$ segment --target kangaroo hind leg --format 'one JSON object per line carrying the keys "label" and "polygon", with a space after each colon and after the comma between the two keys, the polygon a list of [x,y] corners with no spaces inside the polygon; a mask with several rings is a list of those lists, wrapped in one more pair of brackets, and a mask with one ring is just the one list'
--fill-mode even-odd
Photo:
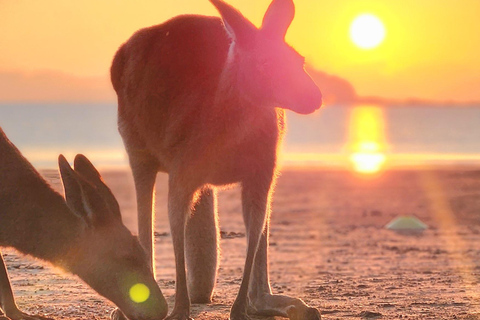
{"label": "kangaroo hind leg", "polygon": [[219,231],[217,215],[216,190],[207,188],[202,191],[198,200],[193,209],[192,215],[187,223],[186,230],[186,249],[187,281],[190,298],[192,303],[207,303],[211,302],[216,281],[219,259]]}
{"label": "kangaroo hind leg", "polygon": [[298,298],[272,293],[269,281],[268,260],[269,221],[269,219],[267,219],[265,228],[260,240],[258,249],[256,255],[249,290],[249,300],[248,313],[254,315],[271,317],[276,316],[287,317],[293,320],[318,320],[321,318],[320,313],[317,309],[309,306],[303,301]]}

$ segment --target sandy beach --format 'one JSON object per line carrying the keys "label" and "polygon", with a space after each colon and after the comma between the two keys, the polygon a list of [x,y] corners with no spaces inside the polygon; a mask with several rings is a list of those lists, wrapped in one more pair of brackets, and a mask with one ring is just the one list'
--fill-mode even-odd
{"label": "sandy beach", "polygon": [[[409,170],[389,171],[375,177],[363,177],[347,171],[285,169],[278,180],[273,207],[270,250],[270,273],[273,292],[300,297],[320,310],[324,319],[480,319],[480,168],[451,168],[439,170]],[[107,319],[114,306],[75,277],[64,273],[43,262],[19,254],[11,249],[4,249],[5,259],[19,306],[26,312],[43,314],[56,319]],[[222,258],[214,301],[208,305],[193,305],[192,314],[193,319],[226,319],[239,287],[245,255],[245,236],[238,188],[220,191],[219,202],[220,223],[222,232]],[[159,175],[157,182],[156,253],[158,281],[171,309],[174,299],[174,259],[166,211],[166,175]],[[119,200],[125,224],[132,230],[136,230],[135,196],[132,178],[128,170],[101,170],[105,180]],[[401,215],[414,215],[430,227],[426,231],[414,233],[399,233],[383,228],[392,219]],[[62,190],[56,171],[41,172],[56,190]]]}

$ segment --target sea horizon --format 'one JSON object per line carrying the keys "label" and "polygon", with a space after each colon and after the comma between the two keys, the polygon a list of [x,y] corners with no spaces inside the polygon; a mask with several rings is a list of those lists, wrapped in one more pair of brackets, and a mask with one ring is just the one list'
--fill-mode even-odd
{"label": "sea horizon", "polygon": [[[383,106],[365,104],[351,106],[337,105],[323,106],[320,111],[310,115],[299,115],[288,111],[287,118],[287,133],[282,145],[279,163],[283,167],[337,168],[348,169],[352,167],[352,157],[359,153],[373,154],[382,157],[382,167],[387,168],[420,167],[454,165],[474,165],[480,162],[480,133],[476,124],[480,123],[480,105],[467,107],[463,106],[440,107],[426,106]],[[77,153],[85,153],[98,167],[121,168],[128,167],[128,159],[120,136],[117,130],[116,103],[0,103],[0,125],[10,139],[36,168],[43,169],[56,168],[58,155],[63,154],[71,161]],[[354,119],[363,116],[361,122]]]}

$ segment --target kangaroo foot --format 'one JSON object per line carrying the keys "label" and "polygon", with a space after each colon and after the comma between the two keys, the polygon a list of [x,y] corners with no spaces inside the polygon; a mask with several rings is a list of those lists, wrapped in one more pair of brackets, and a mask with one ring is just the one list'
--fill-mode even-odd
{"label": "kangaroo foot", "polygon": [[321,315],[319,311],[315,308],[306,306],[307,307],[293,307],[288,310],[287,309],[288,318],[291,320],[319,320],[321,319]]}
{"label": "kangaroo foot", "polygon": [[124,314],[118,308],[114,310],[113,310],[110,316],[110,319],[113,320],[128,320]]}
{"label": "kangaroo foot", "polygon": [[278,316],[287,317],[291,320],[320,320],[321,318],[320,312],[315,308],[309,306],[300,299],[282,295],[264,294],[250,301],[248,312],[253,315],[268,316]]}
{"label": "kangaroo foot", "polygon": [[231,309],[229,319],[232,320],[251,320],[251,319],[248,315],[247,310],[248,309],[242,306],[237,306],[234,304]]}
{"label": "kangaroo foot", "polygon": [[46,317],[38,315],[30,315],[21,311],[19,309],[9,312],[4,315],[0,315],[0,320],[49,320],[53,320],[53,319]]}
{"label": "kangaroo foot", "polygon": [[246,312],[231,312],[229,318],[229,320],[251,320],[251,319]]}
{"label": "kangaroo foot", "polygon": [[164,319],[167,320],[195,320],[189,316],[189,312],[182,310],[184,311],[173,310],[171,314]]}

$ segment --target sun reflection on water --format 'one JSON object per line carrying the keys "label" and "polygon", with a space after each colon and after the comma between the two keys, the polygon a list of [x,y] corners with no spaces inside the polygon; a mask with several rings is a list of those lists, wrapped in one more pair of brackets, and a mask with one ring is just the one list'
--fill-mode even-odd
{"label": "sun reflection on water", "polygon": [[385,132],[384,116],[382,111],[379,107],[371,106],[360,106],[353,108],[350,115],[349,138],[347,148],[350,154],[349,159],[355,171],[364,174],[371,174],[376,173],[382,170],[387,160],[385,154],[387,147]]}

